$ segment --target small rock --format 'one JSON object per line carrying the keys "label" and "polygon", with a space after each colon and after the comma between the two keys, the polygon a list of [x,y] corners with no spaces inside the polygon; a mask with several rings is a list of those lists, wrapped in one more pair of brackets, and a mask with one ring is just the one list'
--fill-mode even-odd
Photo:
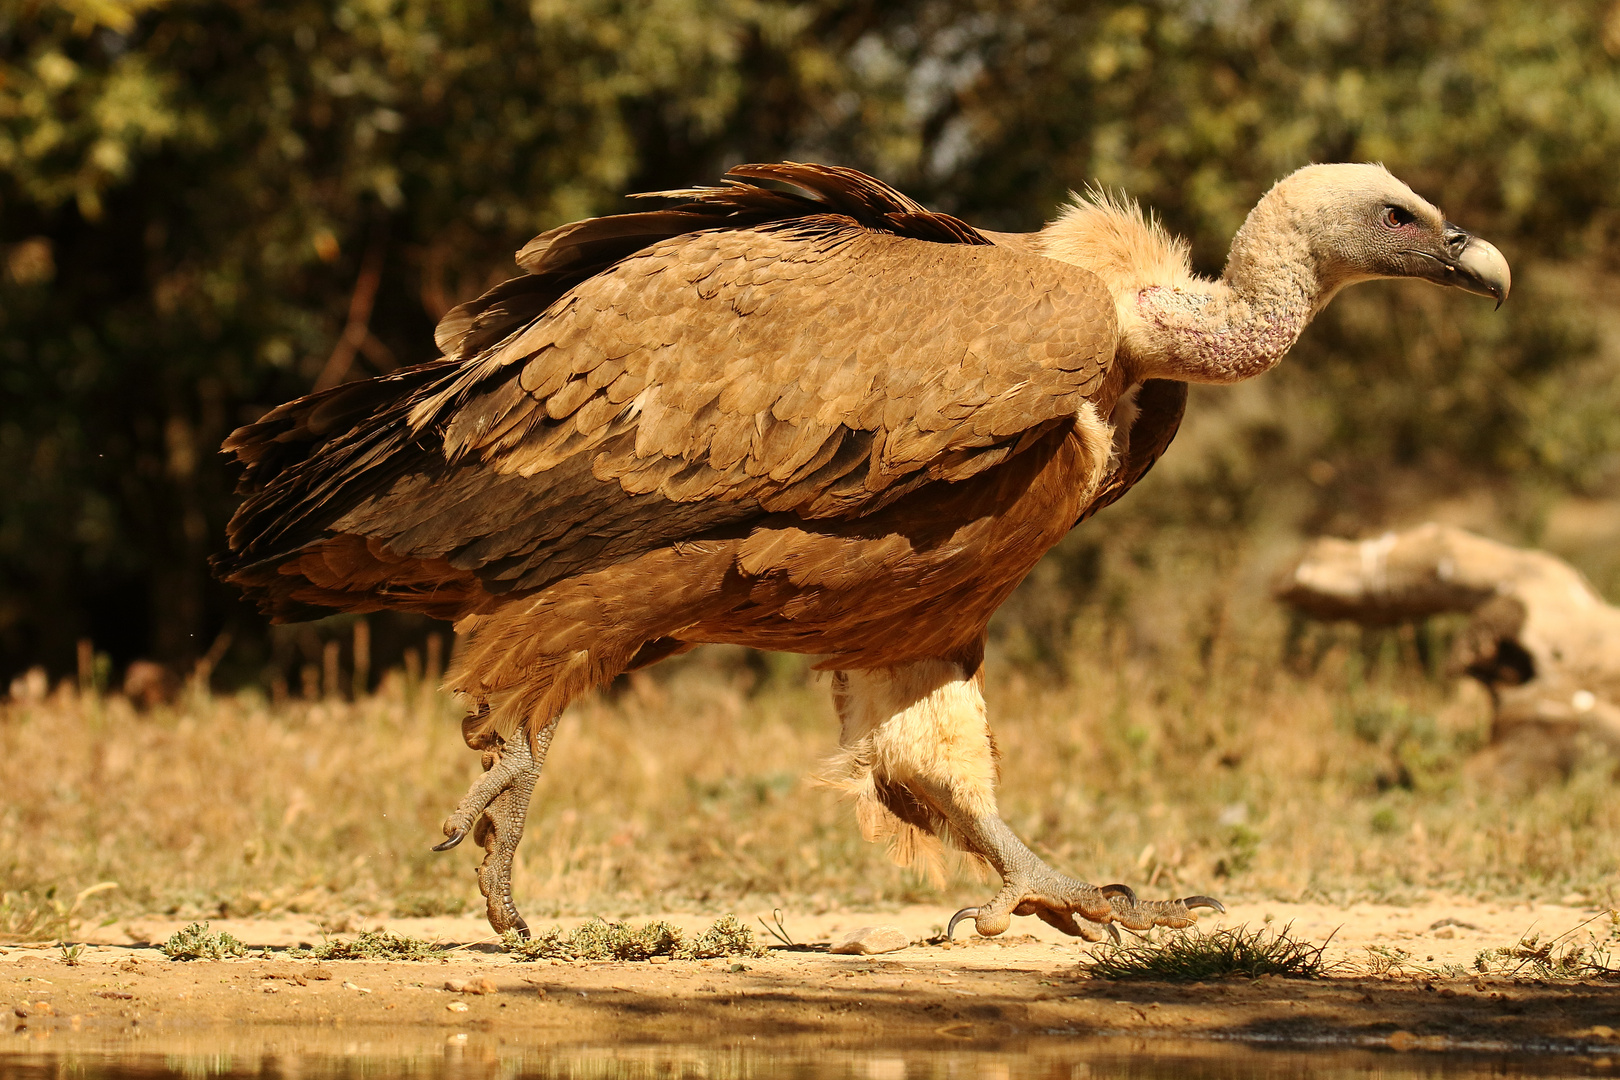
{"label": "small rock", "polygon": [[1615,1029],[1607,1025],[1594,1025],[1585,1033],[1590,1036],[1607,1040],[1613,1040],[1617,1038],[1617,1034]]}
{"label": "small rock", "polygon": [[1433,936],[1438,939],[1454,939],[1456,936],[1456,930],[1450,926],[1445,926],[1433,932]]}
{"label": "small rock", "polygon": [[861,927],[850,932],[829,950],[835,954],[870,955],[891,952],[906,948],[910,945],[910,939],[898,928],[890,926]]}
{"label": "small rock", "polygon": [[307,979],[314,980],[329,980],[333,977],[331,970],[325,967],[321,964],[317,963],[304,973]]}
{"label": "small rock", "polygon": [[469,979],[449,979],[444,985],[444,989],[452,992],[482,995],[492,994],[498,991],[493,981],[485,977],[478,977]]}
{"label": "small rock", "polygon": [[449,1003],[446,1007],[447,1010],[455,1013],[461,1013],[469,1011],[469,1007],[465,1002],[457,1000]]}
{"label": "small rock", "polygon": [[649,962],[653,964],[665,964],[669,963],[671,958],[669,956],[659,955],[649,957]]}
{"label": "small rock", "polygon": [[1388,1034],[1387,1043],[1391,1049],[1402,1052],[1409,1051],[1415,1048],[1419,1042],[1418,1037],[1412,1033],[1404,1030],[1398,1030]]}

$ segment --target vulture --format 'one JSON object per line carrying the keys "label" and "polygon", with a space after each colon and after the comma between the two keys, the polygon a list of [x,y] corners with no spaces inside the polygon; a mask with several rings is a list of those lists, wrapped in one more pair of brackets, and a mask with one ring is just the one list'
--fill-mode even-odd
{"label": "vulture", "polygon": [[1510,287],[1507,261],[1377,164],[1310,165],[1276,183],[1245,219],[1217,281],[1193,273],[1187,247],[1122,196],[1079,196],[1040,232],[1013,235],[977,229],[847,167],[787,163],[738,166],[719,185],[658,193],[659,207],[580,221],[543,232],[516,255],[523,274],[448,312],[435,331],[440,359],[291,400],[229,436],[244,496],[215,569],[278,621],[391,608],[454,621],[460,644],[446,683],[471,703],[462,733],[485,769],[444,824],[444,850],[471,834],[486,850],[477,875],[495,931],[528,933],[511,895],[511,864],[557,718],[574,698],[617,677],[709,642],[812,654],[830,675],[841,728],[837,776],[856,797],[861,830],[906,861],[946,844],[987,862],[1003,880],[994,898],[956,913],[990,936],[1027,914],[1090,941],[1122,927],[1189,926],[1214,898],[1141,899],[1127,885],[1092,885],[1047,866],[997,815],[997,756],[981,689],[990,616],[1056,541],[1140,481],[1176,434],[1190,383],[1233,383],[1270,370],[1340,288],[1374,278],[1421,278],[1503,301]]}

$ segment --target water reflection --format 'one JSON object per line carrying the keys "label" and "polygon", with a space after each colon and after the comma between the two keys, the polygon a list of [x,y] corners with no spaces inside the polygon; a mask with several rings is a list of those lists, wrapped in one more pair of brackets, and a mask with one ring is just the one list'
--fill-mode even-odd
{"label": "water reflection", "polygon": [[897,1046],[833,1045],[821,1040],[763,1043],[745,1037],[726,1045],[541,1046],[507,1042],[490,1035],[453,1034],[441,1043],[382,1033],[346,1039],[340,1031],[313,1038],[292,1032],[241,1043],[199,1034],[194,1041],[168,1038],[147,1046],[139,1038],[93,1045],[0,1047],[0,1076],[8,1080],[147,1080],[262,1077],[266,1080],[373,1080],[390,1077],[457,1080],[739,1080],[761,1076],[789,1080],[1072,1080],[1076,1078],[1121,1078],[1127,1080],[1265,1080],[1288,1078],[1379,1078],[1592,1077],[1620,1076],[1616,1061],[1605,1058],[1408,1054],[1359,1050],[1308,1050],[1152,1040],[1031,1039],[988,1047],[940,1045]]}

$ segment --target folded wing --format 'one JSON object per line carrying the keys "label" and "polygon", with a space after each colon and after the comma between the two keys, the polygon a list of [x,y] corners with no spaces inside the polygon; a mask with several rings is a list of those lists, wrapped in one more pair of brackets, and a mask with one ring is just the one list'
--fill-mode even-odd
{"label": "folded wing", "polygon": [[1112,303],[1098,279],[1075,267],[992,245],[961,223],[926,211],[858,172],[776,165],[810,197],[747,184],[682,193],[683,207],[578,223],[539,237],[519,257],[531,273],[450,314],[439,332],[448,359],[289,403],[226,443],[245,463],[248,498],[234,520],[223,569],[276,614],[298,618],[314,607],[405,606],[442,614],[503,593],[527,591],[682,540],[738,529],[768,514],[828,518],[864,516],[929,482],[963,480],[1007,459],[1054,425],[1068,422],[1109,371],[1116,337]]}

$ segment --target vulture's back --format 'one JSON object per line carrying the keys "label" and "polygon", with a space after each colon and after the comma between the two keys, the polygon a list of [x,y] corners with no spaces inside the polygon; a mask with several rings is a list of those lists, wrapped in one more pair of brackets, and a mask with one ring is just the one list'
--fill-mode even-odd
{"label": "vulture's back", "polygon": [[789,165],[744,167],[731,175],[792,183],[807,195],[744,182],[674,194],[687,200],[670,209],[579,222],[537,237],[518,257],[527,274],[448,314],[438,333],[444,360],[322,392],[281,406],[225,443],[245,465],[241,489],[248,495],[229,527],[230,550],[217,567],[279,619],[392,606],[452,618],[684,541],[742,533],[776,514],[811,522],[860,520],[933,483],[961,483],[997,467],[1067,423],[1107,386],[1117,335],[1112,300],[1095,276],[1075,267],[991,244],[979,233],[849,169]]}

